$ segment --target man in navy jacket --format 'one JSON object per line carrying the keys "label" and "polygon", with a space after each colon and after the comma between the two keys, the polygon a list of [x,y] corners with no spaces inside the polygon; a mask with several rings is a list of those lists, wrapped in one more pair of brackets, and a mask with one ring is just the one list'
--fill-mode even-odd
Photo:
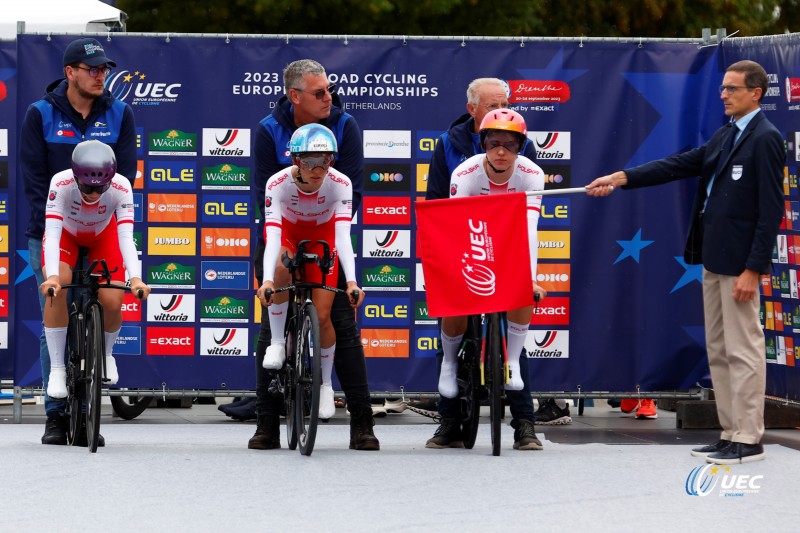
{"label": "man in navy jacket", "polygon": [[[361,200],[363,185],[363,148],[360,128],[354,118],[342,110],[335,86],[329,85],[324,67],[314,60],[304,59],[289,64],[283,72],[285,95],[281,97],[272,113],[259,122],[254,139],[255,169],[255,204],[261,209],[264,199],[266,181],[274,174],[292,165],[288,145],[293,132],[300,126],[315,122],[328,127],[336,136],[338,149],[333,166],[350,178],[353,188],[353,213],[357,212]],[[336,294],[330,316],[336,333],[335,371],[345,394],[351,417],[350,424],[351,430],[350,449],[379,450],[379,440],[374,436],[372,412],[363,347],[353,311],[346,295]],[[279,404],[269,390],[271,375],[262,366],[264,356],[271,337],[267,308],[262,308],[262,319],[256,352],[257,394],[257,429],[247,446],[252,449],[268,449],[279,448]],[[254,261],[256,275],[260,283],[262,279],[264,245],[263,220],[261,215]],[[345,277],[340,270],[340,288],[344,289]]]}
{"label": "man in navy jacket", "polygon": [[[51,177],[58,172],[70,168],[72,152],[76,145],[85,140],[95,139],[111,146],[117,158],[117,172],[131,180],[136,176],[136,139],[133,112],[128,105],[114,98],[103,86],[107,76],[116,64],[106,56],[103,47],[93,37],[72,41],[65,50],[63,61],[65,79],[57,80],[47,87],[46,95],[28,108],[21,128],[19,141],[20,173],[31,213],[26,233],[31,265],[39,285],[43,280],[41,257],[45,220],[45,206]],[[42,440],[43,444],[66,445],[68,419],[65,415],[65,401],[52,399],[45,395],[46,427]],[[43,333],[40,339],[40,356],[44,389],[46,390],[50,369],[50,359]],[[40,307],[44,307],[44,297],[40,295]]]}
{"label": "man in navy jacket", "polygon": [[643,187],[696,176],[701,176],[693,208],[693,216],[684,254],[687,264],[703,264],[703,294],[707,350],[718,415],[722,429],[720,441],[692,450],[691,454],[721,465],[763,460],[764,400],[766,381],[765,341],[760,322],[760,274],[772,272],[772,253],[784,209],[783,174],[786,158],[783,137],[761,111],[760,102],[768,87],[767,74],[758,63],[746,60],[735,63],[727,69],[720,87],[721,98],[731,122],[718,130],[705,145],[690,151],[595,179],[587,188],[591,196],[606,196],[619,186],[627,188]]}

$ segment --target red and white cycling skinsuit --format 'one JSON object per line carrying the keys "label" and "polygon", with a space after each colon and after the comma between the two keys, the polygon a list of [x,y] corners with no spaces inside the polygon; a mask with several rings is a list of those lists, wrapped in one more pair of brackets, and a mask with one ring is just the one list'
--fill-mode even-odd
{"label": "red and white cycling skinsuit", "polygon": [[[352,211],[352,185],[348,177],[332,168],[328,169],[321,186],[315,193],[305,193],[299,189],[292,178],[293,167],[289,167],[269,178],[266,184],[264,208],[265,225],[264,281],[273,281],[281,245],[295,253],[297,242],[308,239],[313,243],[305,251],[322,255],[322,249],[315,242],[322,239],[332,245],[335,261],[326,278],[326,285],[336,286],[338,278],[338,263],[341,262],[347,281],[355,281],[355,263],[350,234]],[[322,277],[319,268],[307,268],[305,281],[320,282]]]}
{"label": "red and white cycling skinsuit", "polygon": [[[521,155],[516,158],[514,172],[505,183],[499,185],[491,182],[483,167],[486,154],[478,154],[471,157],[459,165],[452,173],[450,184],[450,197],[462,197],[519,192],[538,191],[544,190],[545,183],[543,170],[531,160]],[[532,276],[535,281],[538,255],[538,243],[537,228],[541,209],[542,195],[527,196],[527,215],[528,235]]]}
{"label": "red and white cycling skinsuit", "polygon": [[77,260],[79,246],[89,247],[89,261],[104,259],[110,271],[117,269],[112,275],[112,280],[125,281],[123,261],[130,278],[136,277],[141,278],[141,267],[133,237],[134,205],[130,181],[118,174],[112,180],[111,187],[92,203],[84,202],[71,169],[57,173],[52,179],[47,199],[45,233],[43,241],[43,261],[48,276],[59,272],[59,262],[63,261],[74,267]]}

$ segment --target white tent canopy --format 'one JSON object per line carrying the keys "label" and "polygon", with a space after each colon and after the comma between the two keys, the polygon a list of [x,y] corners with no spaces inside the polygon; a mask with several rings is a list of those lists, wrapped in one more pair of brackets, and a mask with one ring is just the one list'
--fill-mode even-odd
{"label": "white tent canopy", "polygon": [[15,39],[17,32],[17,21],[25,22],[24,30],[27,33],[74,33],[116,31],[124,31],[127,15],[118,9],[98,0],[0,0],[0,39]]}

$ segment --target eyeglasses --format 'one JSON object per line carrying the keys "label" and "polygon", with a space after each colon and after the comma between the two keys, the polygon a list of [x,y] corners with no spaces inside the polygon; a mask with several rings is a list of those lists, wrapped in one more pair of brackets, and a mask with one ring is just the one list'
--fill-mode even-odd
{"label": "eyeglasses", "polygon": [[507,142],[503,142],[487,140],[486,143],[486,148],[487,152],[501,147],[508,152],[517,153],[519,152],[519,143],[511,141]]}
{"label": "eyeglasses", "polygon": [[330,84],[327,88],[314,91],[308,91],[298,88],[294,88],[296,91],[308,93],[314,96],[318,100],[323,100],[327,94],[333,94],[337,86],[336,84]]}
{"label": "eyeglasses", "polygon": [[486,105],[482,106],[485,107],[489,112],[494,111],[500,109],[505,109],[509,108],[509,104],[507,102],[505,103],[499,103],[488,105]]}
{"label": "eyeglasses", "polygon": [[718,88],[720,95],[726,92],[730,95],[734,94],[735,90],[742,89],[752,90],[753,88],[745,86],[722,85],[721,84]]}
{"label": "eyeglasses", "polygon": [[97,77],[101,72],[104,76],[108,76],[111,72],[111,68],[106,66],[107,67],[93,67],[89,68],[80,66],[79,65],[75,65],[71,67],[74,68],[88,71],[89,75],[92,77]]}
{"label": "eyeglasses", "polygon": [[321,154],[313,154],[303,155],[298,157],[298,166],[302,169],[309,171],[319,167],[325,169],[332,163],[334,158],[333,154],[327,153],[323,153]]}
{"label": "eyeglasses", "polygon": [[95,193],[101,194],[108,190],[111,184],[110,182],[103,185],[95,186],[86,184],[76,180],[79,189],[83,194],[89,195]]}

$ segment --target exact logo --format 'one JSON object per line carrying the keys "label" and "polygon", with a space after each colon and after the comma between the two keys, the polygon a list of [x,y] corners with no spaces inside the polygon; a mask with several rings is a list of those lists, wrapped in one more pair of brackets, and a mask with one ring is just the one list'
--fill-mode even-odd
{"label": "exact logo", "polygon": [[411,220],[410,211],[410,198],[406,196],[405,197],[385,196],[366,196],[363,198],[364,212],[364,224],[371,225],[409,225]]}
{"label": "exact logo", "polygon": [[569,319],[570,301],[568,297],[560,297],[554,296],[545,299],[535,307],[531,322],[534,325],[569,325]]}
{"label": "exact logo", "polygon": [[195,329],[190,327],[151,327],[147,327],[147,355],[193,356],[195,352]]}

